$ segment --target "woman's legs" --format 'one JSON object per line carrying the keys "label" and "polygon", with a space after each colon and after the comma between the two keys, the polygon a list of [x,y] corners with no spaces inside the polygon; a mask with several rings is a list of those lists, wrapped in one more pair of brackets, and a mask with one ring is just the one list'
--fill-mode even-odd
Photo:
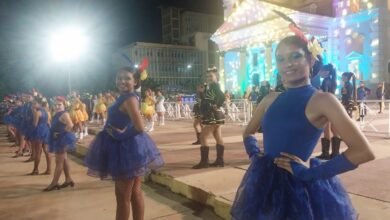
{"label": "woman's legs", "polygon": [[341,139],[335,127],[331,123],[330,127],[331,127],[332,134],[333,132],[333,137],[331,138],[332,152],[330,156],[330,158],[332,158],[340,154],[340,149]]}
{"label": "woman's legs", "polygon": [[321,144],[322,154],[318,156],[317,157],[317,158],[325,160],[328,160],[330,157],[329,151],[330,147],[331,133],[331,128],[330,123],[327,123],[324,128],[324,136],[325,137],[321,138]]}
{"label": "woman's legs", "polygon": [[165,124],[165,112],[161,112],[161,126],[164,126]]}
{"label": "woman's legs", "polygon": [[56,164],[54,173],[52,181],[49,186],[50,187],[57,185],[62,172],[65,158],[65,152],[61,152],[63,153],[56,153],[55,156],[55,162]]}
{"label": "woman's legs", "polygon": [[41,148],[42,142],[39,140],[33,140],[35,141],[31,141],[32,148],[35,153],[33,156],[34,162],[34,166],[33,170],[31,174],[33,175],[36,174],[36,176],[39,172],[39,164],[40,162],[42,149]]}
{"label": "woman's legs", "polygon": [[45,144],[40,145],[42,146],[43,151],[45,155],[47,166],[47,168],[44,174],[50,174],[51,172],[51,155],[48,151],[48,146],[49,145]]}
{"label": "woman's legs", "polygon": [[208,140],[209,136],[213,133],[214,126],[212,125],[207,125],[202,128],[201,139],[201,145],[200,149],[201,157],[201,161],[196,165],[191,168],[196,169],[206,168],[209,167],[209,163],[208,158],[209,151]]}
{"label": "woman's legs", "polygon": [[26,143],[25,140],[24,136],[19,132],[16,133],[18,134],[16,134],[19,145],[19,149],[17,150],[17,154],[13,157],[21,156],[23,155],[23,151],[25,148]]}
{"label": "woman's legs", "polygon": [[201,120],[198,118],[194,118],[193,125],[194,128],[196,133],[196,138],[197,138],[196,142],[195,142],[191,144],[196,145],[201,144],[200,139],[201,131],[202,133]]}
{"label": "woman's legs", "polygon": [[222,132],[221,125],[214,125],[213,135],[215,139],[217,144],[216,145],[217,157],[215,162],[210,165],[210,166],[215,167],[224,167],[224,143],[222,137]]}
{"label": "woman's legs", "polygon": [[64,172],[65,176],[65,183],[73,182],[73,178],[72,180],[70,173],[70,168],[68,158],[68,156],[66,152],[65,153],[63,167]]}
{"label": "woman's legs", "polygon": [[132,209],[133,213],[133,220],[143,220],[144,218],[144,198],[141,186],[142,185],[141,181],[141,177],[136,177],[134,180],[134,184],[132,189],[131,202]]}
{"label": "woman's legs", "polygon": [[158,120],[157,118],[158,122],[158,126],[161,126],[162,124],[162,112],[157,112]]}
{"label": "woman's legs", "polygon": [[116,220],[128,220],[130,215],[130,201],[132,197],[132,193],[133,189],[134,181],[133,179],[121,179],[115,181],[115,192],[117,205],[116,214]]}
{"label": "woman's legs", "polygon": [[224,144],[222,137],[222,132],[221,125],[214,125],[213,128],[214,126],[213,131],[213,136],[215,139],[217,143],[217,144],[222,145]]}
{"label": "woman's legs", "polygon": [[147,132],[150,132],[154,130],[154,126],[153,115],[149,114],[150,115],[146,115],[147,123],[149,126],[147,126]]}

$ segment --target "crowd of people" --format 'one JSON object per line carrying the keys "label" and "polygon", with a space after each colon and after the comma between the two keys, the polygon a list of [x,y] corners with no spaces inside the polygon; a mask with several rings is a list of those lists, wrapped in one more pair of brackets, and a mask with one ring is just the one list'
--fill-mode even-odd
{"label": "crowd of people", "polygon": [[[349,72],[343,73],[343,82],[341,104],[334,94],[336,87],[335,67],[330,63],[314,70],[312,66],[319,61],[317,54],[308,45],[309,40],[301,36],[289,36],[280,41],[276,49],[276,63],[281,77],[275,92],[271,92],[269,83],[264,82],[247,97],[259,103],[243,134],[243,144],[250,159],[251,163],[238,189],[231,213],[234,219],[356,219],[356,213],[346,192],[336,175],[355,169],[361,164],[374,159],[369,142],[355,124],[351,118],[356,110],[356,97],[354,103],[355,75]],[[137,91],[146,77],[145,68],[124,67],[118,70],[116,78],[117,93],[112,92],[95,96],[90,102],[83,101],[83,97],[74,92],[67,97],[56,97],[47,99],[34,90],[29,94],[20,95],[11,101],[3,120],[7,124],[10,137],[18,147],[14,157],[20,157],[29,149],[29,160],[34,162],[31,175],[37,175],[42,151],[45,155],[47,167],[43,174],[48,175],[52,173],[50,153],[55,153],[55,167],[52,181],[43,191],[50,191],[74,186],[66,151],[74,150],[77,138],[81,139],[88,134],[87,122],[96,120],[103,124],[103,129],[94,137],[84,161],[88,169],[87,174],[103,179],[112,178],[115,183],[115,193],[117,205],[116,219],[128,219],[132,208],[133,219],[143,219],[145,211],[141,186],[141,178],[149,171],[163,166],[163,160],[158,148],[147,132],[154,131],[155,114],[159,126],[165,126],[165,117],[164,97],[161,91],[155,92],[147,88],[142,100]],[[204,169],[210,167],[225,167],[224,154],[225,148],[222,133],[222,127],[225,122],[223,107],[230,99],[230,95],[221,91],[218,71],[216,67],[207,69],[205,83],[198,85],[196,102],[193,109],[195,115],[193,124],[196,136],[195,145],[200,145],[200,162],[191,168],[195,169]],[[310,159],[310,167],[303,162],[308,161],[320,137],[322,146],[322,154],[317,158]],[[210,137],[214,137],[216,144],[216,160],[209,164]],[[323,79],[320,91],[311,85],[310,78],[318,73]],[[264,150],[260,149],[254,134],[261,128],[263,135]],[[341,140],[345,142],[348,147],[345,152],[339,153]],[[65,180],[60,186],[59,179],[63,171],[65,175]],[[357,92],[367,96],[368,90],[361,86],[363,92]],[[254,93],[262,94],[255,97]]]}

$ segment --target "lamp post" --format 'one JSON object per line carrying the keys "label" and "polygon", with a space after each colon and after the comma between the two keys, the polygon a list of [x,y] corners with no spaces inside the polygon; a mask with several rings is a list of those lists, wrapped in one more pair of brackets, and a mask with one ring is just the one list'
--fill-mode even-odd
{"label": "lamp post", "polygon": [[84,33],[80,28],[76,27],[66,27],[56,31],[51,34],[50,39],[50,45],[51,57],[54,61],[59,62],[66,63],[67,67],[68,81],[68,89],[70,94],[72,89],[71,82],[71,76],[70,65],[76,61],[79,57],[85,53],[87,46],[87,38]]}

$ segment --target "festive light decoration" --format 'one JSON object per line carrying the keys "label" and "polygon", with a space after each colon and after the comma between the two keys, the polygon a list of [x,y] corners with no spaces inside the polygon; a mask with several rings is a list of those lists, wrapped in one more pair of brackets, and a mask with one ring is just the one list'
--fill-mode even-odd
{"label": "festive light decoration", "polygon": [[[226,89],[234,91],[245,91],[247,86],[251,84],[251,80],[254,74],[259,74],[259,81],[268,80],[275,83],[277,73],[274,56],[276,46],[279,40],[287,36],[292,35],[290,22],[280,17],[275,10],[287,15],[299,24],[308,40],[314,35],[318,40],[317,42],[310,42],[309,46],[314,54],[322,54],[325,63],[333,63],[338,71],[338,76],[352,68],[358,72],[358,76],[363,80],[375,79],[380,77],[371,73],[378,72],[379,52],[378,24],[379,11],[376,7],[377,0],[340,0],[335,3],[336,18],[329,18],[316,15],[311,15],[285,8],[262,1],[256,0],[224,0],[224,5],[229,6],[225,11],[225,22],[211,38],[218,46],[220,51],[224,51],[224,61]],[[319,47],[320,43],[326,50],[325,52]],[[321,31],[326,29],[328,33]]]}

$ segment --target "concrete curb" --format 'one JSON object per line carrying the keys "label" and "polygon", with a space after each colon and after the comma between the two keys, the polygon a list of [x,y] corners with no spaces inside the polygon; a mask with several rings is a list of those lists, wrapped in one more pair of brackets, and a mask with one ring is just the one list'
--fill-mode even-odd
{"label": "concrete curb", "polygon": [[212,207],[215,213],[222,218],[226,220],[231,220],[230,211],[232,203],[221,197],[217,196],[210,192],[208,192],[200,188],[193,186],[187,184],[177,180],[171,176],[165,174],[161,172],[157,172],[150,175],[150,178],[152,182],[168,187],[172,192],[182,195],[187,198],[198,202],[205,205]]}

